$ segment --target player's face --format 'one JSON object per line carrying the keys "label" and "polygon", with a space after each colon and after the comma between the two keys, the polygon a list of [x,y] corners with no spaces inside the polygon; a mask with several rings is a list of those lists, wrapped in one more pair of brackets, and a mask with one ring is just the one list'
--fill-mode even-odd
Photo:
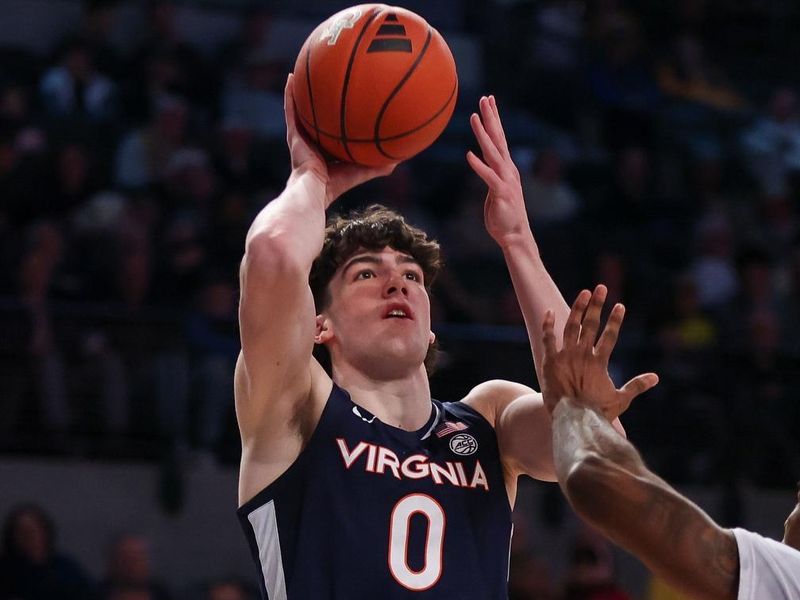
{"label": "player's face", "polygon": [[800,550],[800,492],[798,492],[797,497],[798,502],[786,520],[784,526],[784,535],[783,542],[788,545],[796,549]]}
{"label": "player's face", "polygon": [[347,260],[335,274],[329,286],[331,301],[328,307],[318,319],[318,340],[329,344],[334,360],[340,357],[373,370],[377,376],[398,376],[409,369],[421,366],[433,337],[430,328],[430,301],[425,287],[422,268],[412,257],[387,246],[381,251],[359,251]]}

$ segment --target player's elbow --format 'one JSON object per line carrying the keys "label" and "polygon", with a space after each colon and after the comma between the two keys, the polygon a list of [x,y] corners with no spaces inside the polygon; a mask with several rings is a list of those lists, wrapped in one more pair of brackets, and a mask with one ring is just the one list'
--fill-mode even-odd
{"label": "player's elbow", "polygon": [[614,471],[612,461],[594,452],[589,452],[579,459],[569,470],[565,479],[562,484],[566,495],[576,512],[585,517],[591,519],[595,518],[602,507],[597,497],[598,490],[608,487],[606,484]]}
{"label": "player's elbow", "polygon": [[273,273],[277,274],[294,272],[300,268],[296,255],[293,249],[293,243],[289,235],[267,231],[263,231],[248,237],[245,248],[245,253],[242,265],[245,272],[254,268],[263,273]]}

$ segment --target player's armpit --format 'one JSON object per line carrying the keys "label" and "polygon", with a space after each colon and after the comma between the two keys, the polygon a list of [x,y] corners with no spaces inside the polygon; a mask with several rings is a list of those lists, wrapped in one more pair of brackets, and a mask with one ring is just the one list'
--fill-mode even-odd
{"label": "player's armpit", "polygon": [[570,502],[578,513],[612,540],[638,557],[658,576],[692,597],[704,600],[737,600],[739,563],[737,545],[732,532],[721,528],[701,509],[648,470],[640,461],[627,464],[605,458],[594,453],[588,453],[573,466],[563,485]]}

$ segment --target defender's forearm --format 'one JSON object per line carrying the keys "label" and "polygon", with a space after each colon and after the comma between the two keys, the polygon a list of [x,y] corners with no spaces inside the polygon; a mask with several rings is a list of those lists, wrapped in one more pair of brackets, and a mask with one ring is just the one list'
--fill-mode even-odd
{"label": "defender's forearm", "polygon": [[552,417],[552,425],[555,469],[560,482],[565,482],[572,471],[588,456],[596,454],[634,473],[639,473],[645,467],[638,452],[624,437],[624,432],[618,420],[611,424],[597,411],[564,397],[555,407]]}

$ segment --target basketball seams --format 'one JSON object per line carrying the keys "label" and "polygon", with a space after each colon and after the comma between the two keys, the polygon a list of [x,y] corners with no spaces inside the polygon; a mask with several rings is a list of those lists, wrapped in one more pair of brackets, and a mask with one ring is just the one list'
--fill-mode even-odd
{"label": "basketball seams", "polygon": [[[339,48],[329,48],[317,43],[316,30],[309,36],[306,49],[297,57],[296,72],[301,76],[295,88],[297,99],[306,109],[297,111],[298,124],[310,134],[309,139],[331,158],[362,164],[386,164],[409,158],[430,145],[444,130],[457,102],[458,80],[452,55],[438,32],[418,15],[397,7],[375,4],[359,6],[360,18],[342,11],[318,27],[327,27],[339,37]],[[400,20],[405,25],[403,37],[418,50],[414,54],[396,55],[367,55],[376,39],[384,39]],[[409,20],[399,19],[395,13],[409,12]]]}
{"label": "basketball seams", "polygon": [[413,73],[421,62],[428,50],[432,37],[432,30],[430,25],[427,30],[427,36],[424,44],[422,48],[407,72],[394,88],[385,101],[379,112],[375,122],[374,135],[374,142],[378,151],[388,158],[395,158],[384,151],[381,145],[380,132],[380,126],[389,105],[394,97],[398,94],[400,90],[410,78]]}
{"label": "basketball seams", "polygon": [[[415,133],[429,125],[439,117],[448,107],[454,99],[455,94],[457,90],[457,83],[456,81],[447,99],[441,107],[436,112],[433,116],[421,124],[409,130],[386,137],[378,138],[378,141],[385,143],[394,141]],[[368,138],[348,138],[348,143],[355,144],[375,144],[377,140],[373,137]],[[320,129],[318,132],[323,137],[342,142],[340,137],[332,133]],[[298,115],[302,122],[310,126],[314,124],[300,114]]]}
{"label": "basketball seams", "polygon": [[351,161],[356,162],[349,148],[346,124],[346,101],[352,68],[358,49],[368,27],[383,10],[382,8],[376,7],[376,9],[365,21],[353,45],[346,69],[342,87],[340,110],[340,127],[341,135],[339,139]]}
{"label": "basketball seams", "polygon": [[402,133],[375,140],[376,146],[381,153],[388,158],[404,161],[405,157],[397,157],[389,154],[382,149],[380,143],[384,143],[394,141],[398,139],[415,133],[426,127],[439,118],[444,111],[450,106],[452,101],[454,101],[457,88],[457,81],[448,98],[441,108],[436,111],[433,116],[421,124],[409,130]]}
{"label": "basketball seams", "polygon": [[[316,108],[314,102],[313,90],[311,80],[311,67],[310,62],[311,44],[308,44],[306,55],[306,76],[309,98],[309,102],[311,109],[313,121],[313,128],[316,134],[317,144],[321,145],[320,133],[316,113]],[[298,110],[298,115],[302,117],[302,116]]]}

